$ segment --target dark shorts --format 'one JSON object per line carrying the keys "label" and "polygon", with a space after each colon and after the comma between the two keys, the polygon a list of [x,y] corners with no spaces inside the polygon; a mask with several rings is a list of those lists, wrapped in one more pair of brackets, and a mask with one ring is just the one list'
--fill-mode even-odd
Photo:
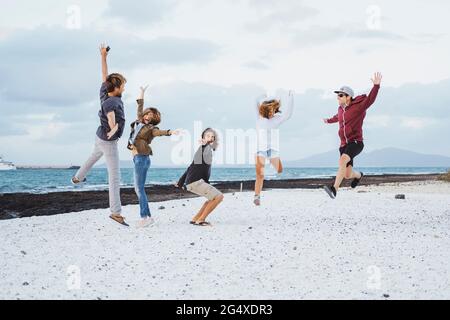
{"label": "dark shorts", "polygon": [[347,167],[352,166],[354,165],[353,161],[356,156],[358,155],[363,151],[364,147],[364,143],[355,141],[349,143],[345,146],[340,148],[339,151],[340,151],[340,155],[347,154],[351,159],[351,160],[347,165]]}

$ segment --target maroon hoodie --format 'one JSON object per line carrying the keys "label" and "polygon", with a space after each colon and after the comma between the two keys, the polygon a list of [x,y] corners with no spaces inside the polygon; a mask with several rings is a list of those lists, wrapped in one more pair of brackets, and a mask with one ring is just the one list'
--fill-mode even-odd
{"label": "maroon hoodie", "polygon": [[362,128],[367,109],[375,102],[380,86],[381,85],[374,85],[369,95],[362,95],[355,97],[349,106],[339,106],[338,113],[333,117],[327,120],[328,123],[334,123],[339,122],[339,136],[341,140],[341,147],[342,147],[353,141],[362,142],[363,140],[363,130]]}

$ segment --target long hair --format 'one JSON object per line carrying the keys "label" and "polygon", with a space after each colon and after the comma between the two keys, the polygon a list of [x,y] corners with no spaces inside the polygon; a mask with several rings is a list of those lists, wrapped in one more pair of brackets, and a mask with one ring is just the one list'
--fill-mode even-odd
{"label": "long hair", "polygon": [[259,109],[259,113],[261,116],[261,117],[269,119],[270,115],[273,115],[279,112],[280,112],[280,101],[278,100],[272,100],[268,101],[264,101],[260,106]]}
{"label": "long hair", "polygon": [[202,134],[202,138],[203,140],[206,134],[206,133],[211,132],[213,133],[215,138],[214,140],[215,141],[210,144],[212,148],[214,151],[218,148],[219,144],[218,136],[216,131],[215,130],[211,128],[208,128],[204,130]]}

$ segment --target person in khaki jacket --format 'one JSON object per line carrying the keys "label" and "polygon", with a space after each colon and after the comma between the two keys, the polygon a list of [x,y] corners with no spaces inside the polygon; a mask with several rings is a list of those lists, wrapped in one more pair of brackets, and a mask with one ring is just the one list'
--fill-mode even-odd
{"label": "person in khaki jacket", "polygon": [[140,94],[137,100],[137,120],[131,124],[132,131],[128,143],[128,149],[133,153],[134,171],[134,177],[135,191],[139,199],[141,220],[139,221],[137,226],[142,228],[152,225],[154,222],[149,208],[147,195],[145,189],[146,177],[151,164],[150,156],[154,156],[150,144],[155,137],[177,135],[181,132],[178,130],[173,131],[169,130],[160,130],[157,126],[161,121],[161,115],[158,109],[154,108],[146,108],[144,111],[144,95],[148,86],[140,88]]}

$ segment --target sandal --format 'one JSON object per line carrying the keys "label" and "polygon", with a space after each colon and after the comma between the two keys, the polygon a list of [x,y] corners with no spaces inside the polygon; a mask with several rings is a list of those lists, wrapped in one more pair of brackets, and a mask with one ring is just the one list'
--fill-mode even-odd
{"label": "sandal", "polygon": [[203,227],[208,226],[212,226],[212,224],[208,222],[204,221],[200,222],[194,224],[197,226],[199,226]]}
{"label": "sandal", "polygon": [[194,221],[190,221],[189,224],[194,225],[196,225],[196,222]]}
{"label": "sandal", "polygon": [[120,216],[122,215],[117,215],[111,214],[109,217],[113,220],[120,224],[124,226],[129,227],[129,226],[125,221],[124,217]]}

